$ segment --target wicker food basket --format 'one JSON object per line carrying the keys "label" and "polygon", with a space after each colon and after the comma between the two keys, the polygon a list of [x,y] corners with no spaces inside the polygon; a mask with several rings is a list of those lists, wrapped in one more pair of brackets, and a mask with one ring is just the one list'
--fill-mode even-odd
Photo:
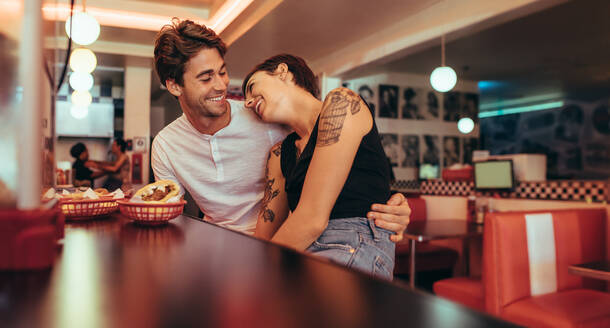
{"label": "wicker food basket", "polygon": [[117,210],[118,208],[117,200],[110,198],[104,197],[99,199],[68,200],[60,200],[60,206],[67,220],[84,220],[107,215]]}
{"label": "wicker food basket", "polygon": [[167,223],[170,220],[178,216],[182,213],[186,201],[182,200],[178,202],[158,204],[131,202],[124,200],[117,201],[121,213],[137,223],[147,225],[158,225]]}

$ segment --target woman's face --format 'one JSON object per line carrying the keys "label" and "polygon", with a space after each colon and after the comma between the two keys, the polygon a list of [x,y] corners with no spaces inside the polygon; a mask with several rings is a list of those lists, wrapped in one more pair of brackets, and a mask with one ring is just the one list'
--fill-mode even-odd
{"label": "woman's face", "polygon": [[254,111],[264,122],[282,123],[286,123],[287,108],[289,108],[288,96],[289,92],[288,86],[285,82],[287,73],[276,73],[272,74],[262,71],[258,71],[251,76],[246,87],[246,97],[245,106]]}
{"label": "woman's face", "polygon": [[118,153],[120,148],[119,147],[116,141],[113,141],[111,148],[111,151],[114,153]]}

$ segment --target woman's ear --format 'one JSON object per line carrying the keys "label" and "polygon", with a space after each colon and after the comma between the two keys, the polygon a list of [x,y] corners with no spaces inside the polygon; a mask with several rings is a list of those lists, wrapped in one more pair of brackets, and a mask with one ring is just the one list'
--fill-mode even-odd
{"label": "woman's ear", "polygon": [[170,93],[176,97],[178,97],[182,95],[182,87],[172,79],[168,79],[167,81],[166,79],[166,87]]}
{"label": "woman's ear", "polygon": [[277,67],[275,71],[275,73],[279,74],[281,79],[281,80],[285,80],[288,72],[289,72],[287,64],[283,63],[280,63]]}

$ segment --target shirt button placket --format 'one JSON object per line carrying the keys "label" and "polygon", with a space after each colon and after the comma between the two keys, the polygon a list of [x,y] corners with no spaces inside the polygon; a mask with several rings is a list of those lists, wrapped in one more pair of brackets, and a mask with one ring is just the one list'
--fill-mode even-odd
{"label": "shirt button placket", "polygon": [[213,159],[215,163],[217,172],[217,180],[220,181],[224,180],[224,170],[221,156],[218,148],[218,144],[216,138],[212,137],[210,140],[211,147]]}

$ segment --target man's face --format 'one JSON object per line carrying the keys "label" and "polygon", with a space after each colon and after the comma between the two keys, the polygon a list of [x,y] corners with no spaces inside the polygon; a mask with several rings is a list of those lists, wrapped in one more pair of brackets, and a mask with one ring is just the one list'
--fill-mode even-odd
{"label": "man's face", "polygon": [[168,90],[175,96],[179,98],[184,111],[188,111],[190,114],[202,117],[221,117],[226,113],[228,108],[226,98],[227,87],[229,83],[229,79],[225,64],[217,49],[213,48],[207,48],[201,50],[197,55],[193,57],[186,63],[182,86],[170,80],[167,81]]}

